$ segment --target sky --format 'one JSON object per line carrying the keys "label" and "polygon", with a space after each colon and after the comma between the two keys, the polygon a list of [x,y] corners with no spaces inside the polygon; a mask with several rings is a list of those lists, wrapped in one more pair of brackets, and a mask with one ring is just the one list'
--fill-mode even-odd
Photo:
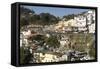
{"label": "sky", "polygon": [[63,17],[65,15],[74,14],[78,14],[82,12],[88,11],[90,9],[86,9],[72,8],[66,8],[52,7],[45,7],[41,6],[43,7],[39,6],[25,6],[23,7],[28,8],[35,11],[36,14],[44,13],[48,13],[52,14],[56,16]]}

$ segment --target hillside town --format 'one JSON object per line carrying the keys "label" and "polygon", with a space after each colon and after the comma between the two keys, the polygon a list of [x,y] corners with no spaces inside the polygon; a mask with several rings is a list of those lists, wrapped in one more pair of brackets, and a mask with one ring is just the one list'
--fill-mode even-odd
{"label": "hillside town", "polygon": [[[79,61],[90,60],[95,59],[95,27],[95,12],[94,10],[91,10],[75,15],[74,18],[70,19],[62,18],[62,19],[57,22],[59,23],[48,25],[31,24],[21,27],[20,32],[20,44],[21,52],[22,52],[26,53],[23,55],[30,58],[26,60],[29,62],[27,63],[38,63],[55,62],[72,61]],[[21,53],[21,57],[23,54],[24,53]],[[25,61],[24,59],[23,61]]]}

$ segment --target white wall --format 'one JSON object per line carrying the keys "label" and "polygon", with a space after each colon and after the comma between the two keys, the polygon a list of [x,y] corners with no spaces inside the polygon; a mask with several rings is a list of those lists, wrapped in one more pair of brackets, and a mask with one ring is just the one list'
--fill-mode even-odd
{"label": "white wall", "polygon": [[[90,6],[95,6],[99,7],[99,12],[100,12],[100,6],[99,6],[100,4],[100,0],[1,0],[0,3],[0,69],[17,69],[16,67],[10,65],[10,57],[11,59],[10,54],[11,56],[10,51],[11,50],[10,47],[11,49],[10,42],[10,31],[11,33],[10,29],[11,25],[10,27],[11,21],[11,8],[10,4],[14,2],[19,1],[19,2],[21,1],[28,2],[41,3],[45,3],[60,4],[71,5],[75,5]],[[71,64],[55,65],[39,66],[38,66],[32,67],[34,66],[28,67],[21,67],[21,68],[19,67],[18,69],[100,69],[100,64],[99,66],[100,62],[100,55],[99,53],[98,59],[99,57],[99,62],[91,63],[85,63],[75,64]],[[98,51],[100,54],[100,47],[99,45],[98,48],[99,49]],[[100,32],[98,32],[98,35],[100,35]],[[100,19],[100,15],[100,14],[98,15]],[[100,23],[98,25],[99,27],[100,25]],[[100,21],[100,20],[99,18],[99,23]],[[98,40],[100,41],[100,39]],[[99,43],[100,46],[100,42]],[[100,30],[100,27],[99,28]]]}

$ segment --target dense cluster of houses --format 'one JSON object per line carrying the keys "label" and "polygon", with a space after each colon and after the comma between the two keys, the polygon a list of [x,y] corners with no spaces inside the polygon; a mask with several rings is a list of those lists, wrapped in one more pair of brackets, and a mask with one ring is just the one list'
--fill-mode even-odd
{"label": "dense cluster of houses", "polygon": [[61,22],[60,20],[59,22],[55,27],[56,32],[63,32],[64,33],[69,31],[72,32],[77,32],[75,33],[80,32],[96,33],[95,32],[95,11],[93,10],[91,10],[84,13],[80,14],[79,14],[74,17],[74,19],[67,20],[67,22],[64,18]]}

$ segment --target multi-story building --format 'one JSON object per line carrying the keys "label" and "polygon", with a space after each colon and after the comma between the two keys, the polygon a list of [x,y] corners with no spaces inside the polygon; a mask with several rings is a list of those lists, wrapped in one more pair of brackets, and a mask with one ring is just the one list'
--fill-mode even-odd
{"label": "multi-story building", "polygon": [[78,27],[79,32],[80,31],[84,31],[85,33],[85,31],[90,33],[94,33],[95,31],[95,11],[94,10],[90,10],[86,12],[78,15],[74,17],[74,20],[76,20],[76,22],[75,26]]}
{"label": "multi-story building", "polygon": [[91,10],[89,11],[85,14],[87,17],[87,23],[89,31],[89,33],[95,33],[95,22],[96,24],[95,19],[95,10]]}

